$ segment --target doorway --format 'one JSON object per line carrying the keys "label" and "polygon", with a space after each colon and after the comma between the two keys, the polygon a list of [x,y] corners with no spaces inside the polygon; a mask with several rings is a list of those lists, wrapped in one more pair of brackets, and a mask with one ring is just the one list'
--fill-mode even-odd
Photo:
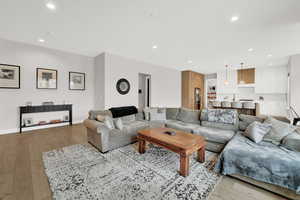
{"label": "doorway", "polygon": [[139,109],[144,109],[146,107],[150,107],[151,103],[150,101],[151,99],[151,76],[147,74],[145,74],[139,73],[139,86],[138,93]]}

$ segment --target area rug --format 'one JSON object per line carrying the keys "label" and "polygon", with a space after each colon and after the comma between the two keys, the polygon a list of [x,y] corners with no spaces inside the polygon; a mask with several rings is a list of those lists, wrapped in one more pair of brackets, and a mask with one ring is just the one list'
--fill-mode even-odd
{"label": "area rug", "polygon": [[212,162],[216,158],[216,154],[206,151],[206,162],[202,164],[196,161],[196,154],[191,157],[190,162],[190,175],[187,177],[183,177],[178,174],[179,164],[179,155],[159,147],[152,145],[148,148],[145,154],[139,154],[133,145],[129,145],[112,151],[108,153],[102,154],[93,147],[87,144],[69,146],[64,148],[43,153],[43,159],[46,174],[48,178],[54,199],[61,200],[72,200],[76,199],[89,200],[158,200],[162,199],[171,200],[207,199],[210,193],[221,178],[221,176],[208,169]]}

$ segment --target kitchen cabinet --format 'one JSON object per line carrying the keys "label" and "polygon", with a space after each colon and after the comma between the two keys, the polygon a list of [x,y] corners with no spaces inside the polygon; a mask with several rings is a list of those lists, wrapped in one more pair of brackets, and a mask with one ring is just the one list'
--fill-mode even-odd
{"label": "kitchen cabinet", "polygon": [[241,69],[237,70],[238,82],[238,84],[254,84],[255,82],[255,68],[251,68],[247,69]]}
{"label": "kitchen cabinet", "polygon": [[226,78],[226,70],[222,71],[217,73],[217,94],[230,94],[237,93],[237,71],[235,70],[228,70],[227,81],[228,84],[225,84]]}
{"label": "kitchen cabinet", "polygon": [[287,68],[286,66],[281,66],[279,67],[272,67],[256,68],[255,73],[255,78],[256,82],[255,87],[255,93],[260,94],[283,94],[287,93],[287,83],[288,83],[287,79],[288,75]]}

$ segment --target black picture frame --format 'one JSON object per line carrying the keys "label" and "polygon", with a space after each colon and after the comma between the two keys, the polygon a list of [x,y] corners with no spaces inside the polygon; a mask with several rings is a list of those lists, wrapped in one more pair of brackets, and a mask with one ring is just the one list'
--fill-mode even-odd
{"label": "black picture frame", "polygon": [[[69,90],[73,90],[84,91],[86,87],[86,74],[81,72],[76,72],[70,71],[69,74]],[[83,81],[83,88],[81,89],[77,89],[71,88],[71,76],[72,74],[76,74],[83,75],[84,80]]]}
{"label": "black picture frame", "polygon": [[21,71],[20,71],[21,69],[19,65],[4,64],[0,64],[0,66],[5,66],[15,68],[17,68],[18,72],[18,83],[16,87],[6,87],[5,85],[5,87],[0,85],[0,89],[20,89],[21,83],[20,84]]}
{"label": "black picture frame", "polygon": [[[36,88],[39,89],[46,89],[55,90],[57,89],[58,81],[58,71],[54,69],[44,68],[36,68]],[[39,87],[39,72],[40,70],[44,70],[51,71],[55,72],[56,76],[56,83],[55,88],[45,88]]]}
{"label": "black picture frame", "polygon": [[[116,86],[117,91],[122,95],[126,95],[130,90],[130,84],[128,80],[124,78],[122,78],[118,80]],[[121,84],[126,84],[127,86],[126,90],[124,90],[121,88]]]}

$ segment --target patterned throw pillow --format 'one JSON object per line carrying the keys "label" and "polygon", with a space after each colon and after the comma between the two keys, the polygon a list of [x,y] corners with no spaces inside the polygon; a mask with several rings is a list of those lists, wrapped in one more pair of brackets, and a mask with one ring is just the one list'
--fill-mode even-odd
{"label": "patterned throw pillow", "polygon": [[265,135],[266,136],[262,139],[265,141],[268,141],[273,143],[274,144],[279,145],[282,139],[286,136],[295,131],[297,127],[281,121],[274,119],[276,118],[269,117],[263,122],[265,123],[273,125],[269,133]]}
{"label": "patterned throw pillow", "polygon": [[110,129],[115,129],[114,123],[112,118],[110,116],[106,116],[104,122],[105,125]]}
{"label": "patterned throw pillow", "polygon": [[228,124],[234,124],[236,122],[237,118],[237,112],[236,110],[224,109],[209,109],[207,112],[207,117],[209,122],[214,122]]}
{"label": "patterned throw pillow", "polygon": [[262,141],[264,136],[271,130],[272,126],[271,124],[262,123],[255,121],[249,125],[243,133],[243,135],[247,137],[253,141],[253,142],[258,143]]}

